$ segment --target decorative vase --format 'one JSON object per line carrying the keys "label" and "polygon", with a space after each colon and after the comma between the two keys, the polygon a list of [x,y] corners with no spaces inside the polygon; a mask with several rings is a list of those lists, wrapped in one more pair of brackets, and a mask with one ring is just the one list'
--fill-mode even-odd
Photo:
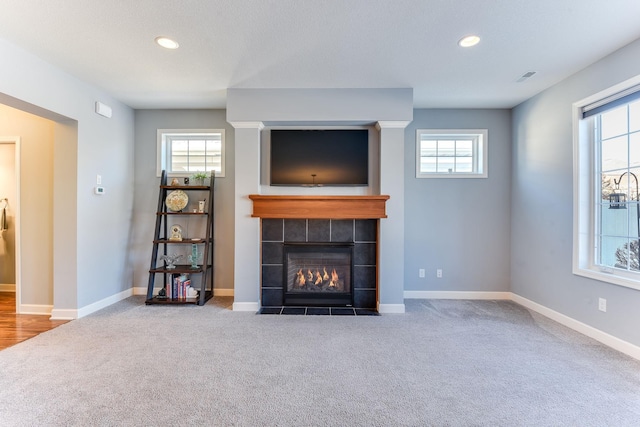
{"label": "decorative vase", "polygon": [[183,255],[175,254],[171,254],[169,255],[162,255],[160,258],[167,263],[166,268],[167,269],[174,269],[176,268],[175,263],[180,259],[184,256]]}

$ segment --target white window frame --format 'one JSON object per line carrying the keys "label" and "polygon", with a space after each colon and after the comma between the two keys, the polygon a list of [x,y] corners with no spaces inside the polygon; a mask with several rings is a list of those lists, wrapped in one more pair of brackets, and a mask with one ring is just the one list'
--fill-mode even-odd
{"label": "white window frame", "polygon": [[602,266],[596,263],[596,222],[599,218],[596,208],[595,197],[601,197],[601,190],[599,182],[595,182],[598,158],[596,148],[596,140],[592,130],[594,117],[582,118],[583,108],[613,96],[640,84],[640,75],[574,103],[572,107],[573,123],[573,149],[574,153],[573,194],[573,251],[572,268],[573,274],[633,289],[640,290],[640,272],[634,272],[613,267]]}
{"label": "white window frame", "polygon": [[[416,134],[416,178],[488,178],[488,129],[417,129]],[[472,168],[472,172],[421,172],[421,142],[425,134],[430,139],[450,140],[463,139],[470,139],[473,141]]]}
{"label": "white window frame", "polygon": [[170,142],[171,138],[180,137],[201,137],[210,134],[221,134],[221,170],[216,172],[216,177],[222,178],[225,177],[225,129],[157,129],[157,176],[161,175],[162,170],[167,170],[167,177],[188,177],[195,172],[174,172],[169,170],[170,146]]}

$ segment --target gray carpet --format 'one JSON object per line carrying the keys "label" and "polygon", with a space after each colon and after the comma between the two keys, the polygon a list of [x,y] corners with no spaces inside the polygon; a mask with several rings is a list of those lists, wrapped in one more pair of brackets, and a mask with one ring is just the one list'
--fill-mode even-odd
{"label": "gray carpet", "polygon": [[371,317],[275,316],[232,312],[230,298],[216,298],[204,306],[145,306],[143,297],[132,297],[90,316],[72,322],[0,352],[0,426],[178,426],[185,425],[248,426],[640,426],[640,363],[511,302],[479,301],[407,300],[407,314]]}

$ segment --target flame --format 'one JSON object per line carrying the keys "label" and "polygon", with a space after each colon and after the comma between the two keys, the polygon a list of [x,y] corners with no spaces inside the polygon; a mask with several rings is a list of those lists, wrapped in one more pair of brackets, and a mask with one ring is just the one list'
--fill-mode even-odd
{"label": "flame", "polygon": [[304,286],[306,282],[304,274],[302,273],[302,269],[300,269],[296,274],[297,278],[296,283],[300,286]]}
{"label": "flame", "polygon": [[327,272],[326,267],[323,267],[323,279],[324,281],[328,281],[329,280],[329,276]]}
{"label": "flame", "polygon": [[314,278],[314,276],[310,269],[308,269],[307,276],[309,282],[313,282]]}
{"label": "flame", "polygon": [[323,281],[323,280],[322,276],[318,270],[316,272],[316,276],[315,285],[321,285]]}
{"label": "flame", "polygon": [[334,287],[337,286],[339,277],[335,269],[336,268],[333,268],[331,274],[331,280],[329,284],[330,287]]}

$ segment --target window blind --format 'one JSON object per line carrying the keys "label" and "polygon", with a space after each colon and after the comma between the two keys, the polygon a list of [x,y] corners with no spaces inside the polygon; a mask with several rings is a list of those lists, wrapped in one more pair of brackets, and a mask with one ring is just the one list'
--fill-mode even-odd
{"label": "window blind", "polygon": [[613,94],[602,99],[582,107],[582,117],[585,118],[598,114],[617,107],[640,99],[640,84],[626,89],[620,92]]}

